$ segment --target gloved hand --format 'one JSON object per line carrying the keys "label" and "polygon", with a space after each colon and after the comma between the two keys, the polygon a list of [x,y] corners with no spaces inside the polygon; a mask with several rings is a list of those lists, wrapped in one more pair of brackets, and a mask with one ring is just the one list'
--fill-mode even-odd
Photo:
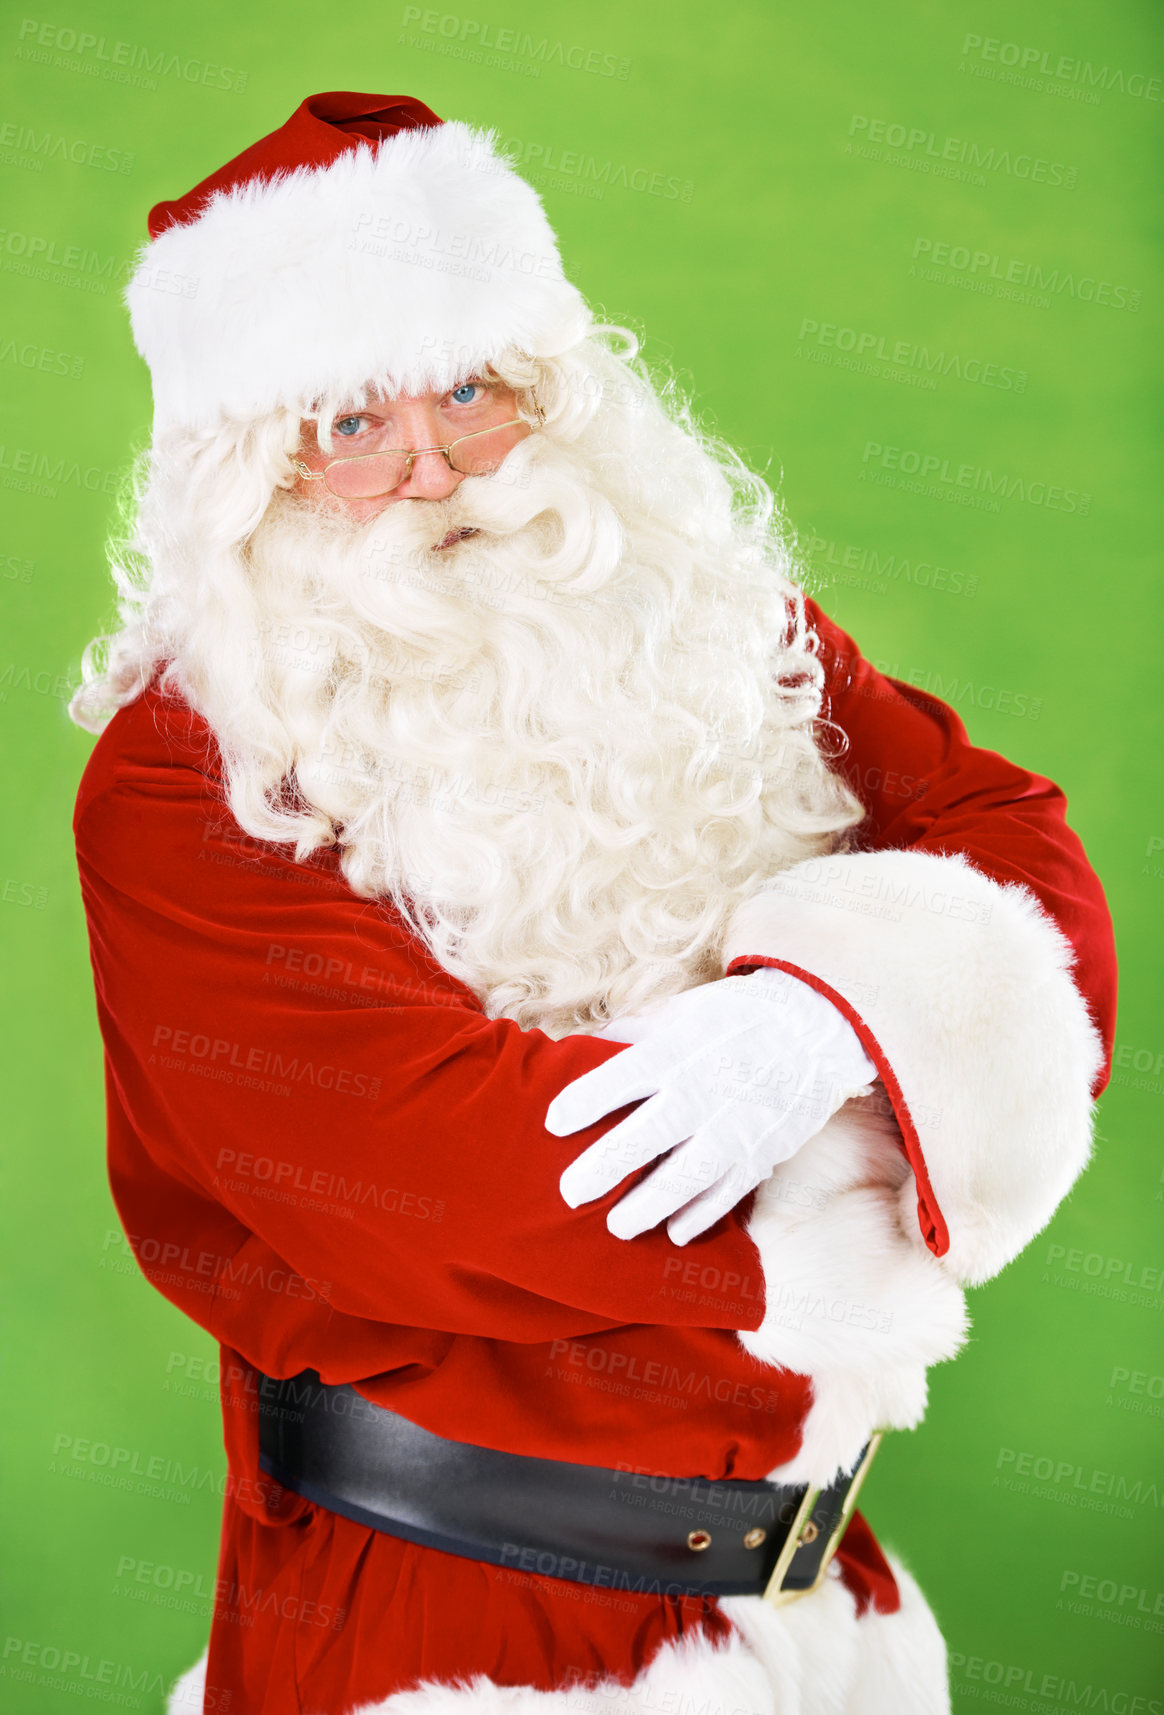
{"label": "gloved hand", "polygon": [[569,1207],[577,1207],[604,1195],[628,1175],[664,1154],[667,1159],[609,1210],[607,1228],[617,1237],[632,1238],[668,1218],[669,1237],[680,1246],[711,1226],[820,1129],[846,1100],[866,1091],[879,1074],[846,1018],[824,995],[785,972],[763,966],[752,973],[720,979],[679,993],[647,1017],[618,1020],[595,1035],[604,1040],[630,1040],[634,1045],[568,1084],[549,1105],[544,1125],[556,1136],[567,1136],[636,1098],[652,1097],[582,1153],[561,1175],[560,1190]]}

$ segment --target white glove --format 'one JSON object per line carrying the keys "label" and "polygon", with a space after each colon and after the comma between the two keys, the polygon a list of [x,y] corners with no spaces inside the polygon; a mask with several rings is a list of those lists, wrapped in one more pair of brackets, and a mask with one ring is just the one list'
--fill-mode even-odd
{"label": "white glove", "polygon": [[668,1235],[681,1246],[716,1222],[820,1130],[847,1099],[866,1091],[879,1074],[846,1018],[824,995],[788,973],[764,966],[749,974],[721,979],[681,992],[647,1017],[617,1020],[596,1035],[605,1040],[632,1040],[633,1046],[571,1082],[550,1102],[544,1125],[556,1136],[568,1136],[637,1098],[652,1097],[585,1151],[561,1174],[560,1190],[569,1207],[577,1207],[605,1195],[625,1177],[672,1150],[666,1161],[619,1200],[608,1213],[607,1228],[617,1237],[632,1238],[668,1218]]}

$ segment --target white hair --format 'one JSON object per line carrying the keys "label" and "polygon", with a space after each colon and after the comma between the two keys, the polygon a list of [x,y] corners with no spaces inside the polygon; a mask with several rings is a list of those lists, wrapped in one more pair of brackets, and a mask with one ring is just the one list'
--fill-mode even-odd
{"label": "white hair", "polygon": [[[121,627],[89,647],[71,717],[94,732],[160,673],[159,689],[185,698],[209,723],[222,756],[229,811],[252,837],[294,844],[297,860],[333,844],[352,890],[396,909],[437,960],[475,992],[488,1013],[558,1035],[594,1028],[719,974],[723,931],[734,907],[787,865],[834,848],[864,812],[828,762],[836,731],[821,719],[823,673],[772,490],[726,446],[699,430],[673,383],[653,383],[630,330],[603,324],[569,352],[541,360],[510,353],[491,372],[515,389],[522,415],[545,419],[492,476],[465,477],[447,500],[400,500],[363,525],[288,492],[300,414],[290,411],[204,433],[168,431],[148,454],[128,547],[114,558]],[[325,442],[339,399],[307,405]],[[478,532],[448,549],[435,546],[458,527]]]}

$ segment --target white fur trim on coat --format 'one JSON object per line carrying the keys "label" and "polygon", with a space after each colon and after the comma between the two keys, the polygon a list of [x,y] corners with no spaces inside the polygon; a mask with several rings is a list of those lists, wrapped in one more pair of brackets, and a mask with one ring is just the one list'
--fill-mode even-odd
{"label": "white fur trim on coat", "polygon": [[166,1715],[204,1715],[206,1679],[208,1660],[208,1648],[193,1666],[180,1676],[171,1689],[166,1702]]}
{"label": "white fur trim on coat", "polygon": [[961,856],[891,850],[836,855],[795,865],[737,908],[728,926],[724,962],[727,970],[760,957],[812,983],[845,1010],[878,1067],[913,1165],[916,1182],[900,1189],[904,1229],[917,1249],[925,1243],[914,1202],[928,1175],[934,1228],[929,1243],[954,1280],[973,1285],[991,1278],[1044,1227],[1088,1160],[1091,1145],[1092,1087],[1102,1061],[1101,1041],[1071,974],[1073,949],[1031,892],[1017,883],[999,884]]}
{"label": "white fur trim on coat", "polygon": [[811,1377],[813,1395],[796,1455],[769,1475],[781,1483],[826,1485],[853,1467],[874,1429],[910,1429],[921,1421],[927,1404],[927,1366],[954,1356],[965,1340],[968,1322],[962,1289],[926,1247],[908,1237],[903,1223],[916,1221],[902,1193],[912,1182],[911,1168],[898,1147],[896,1123],[888,1105],[878,1094],[848,1102],[833,1119],[760,1187],[746,1229],[758,1249],[765,1279],[765,1314],[759,1329],[739,1332],[740,1343],[761,1362]]}
{"label": "white fur trim on coat", "polygon": [[564,277],[556,242],[537,193],[495,149],[498,133],[453,121],[413,130],[346,152],[324,168],[301,168],[271,180],[255,179],[214,195],[194,220],[165,229],[141,254],[127,293],[134,338],[154,380],[155,432],[173,423],[209,428],[225,418],[251,419],[281,405],[294,409],[330,390],[356,390],[373,378],[407,393],[448,388],[511,344],[539,356],[566,350],[585,334],[591,317],[578,291]]}
{"label": "white fur trim on coat", "polygon": [[[888,1556],[902,1601],[898,1612],[882,1616],[871,1609],[858,1618],[854,1599],[837,1576],[827,1576],[821,1589],[778,1610],[757,1597],[720,1598],[720,1606],[736,1630],[722,1647],[695,1632],[662,1647],[629,1687],[610,1680],[584,1680],[575,1688],[549,1692],[521,1686],[500,1687],[482,1675],[449,1683],[431,1680],[377,1702],[348,1709],[306,1709],[304,1715],[661,1715],[857,1715],[950,1715],[946,1648],[932,1613],[913,1578],[894,1555]],[[167,1715],[202,1715],[207,1659],[206,1654],[178,1681],[167,1702]]]}
{"label": "white fur trim on coat", "polygon": [[935,1621],[912,1578],[893,1560],[903,1604],[896,1614],[857,1617],[855,1601],[838,1578],[827,1578],[821,1589],[778,1610],[757,1597],[723,1598],[720,1605],[737,1630],[721,1647],[696,1632],[663,1646],[629,1687],[612,1680],[581,1679],[575,1688],[548,1692],[525,1687],[499,1687],[483,1676],[452,1684],[431,1682],[350,1711],[350,1715],[660,1715],[865,1715],[948,1715],[946,1651]]}

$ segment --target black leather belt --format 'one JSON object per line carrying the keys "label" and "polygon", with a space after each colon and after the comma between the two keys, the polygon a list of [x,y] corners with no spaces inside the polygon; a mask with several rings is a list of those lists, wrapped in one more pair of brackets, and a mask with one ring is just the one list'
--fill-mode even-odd
{"label": "black leather belt", "polygon": [[763,1595],[779,1605],[818,1586],[840,1539],[881,1434],[874,1434],[852,1474],[826,1489],[752,1481],[659,1476],[513,1454],[442,1438],[365,1399],[350,1385],[327,1385],[311,1370],[281,1382],[259,1374],[260,1466],[283,1486],[360,1525],[452,1554],[534,1574],[644,1595]]}

